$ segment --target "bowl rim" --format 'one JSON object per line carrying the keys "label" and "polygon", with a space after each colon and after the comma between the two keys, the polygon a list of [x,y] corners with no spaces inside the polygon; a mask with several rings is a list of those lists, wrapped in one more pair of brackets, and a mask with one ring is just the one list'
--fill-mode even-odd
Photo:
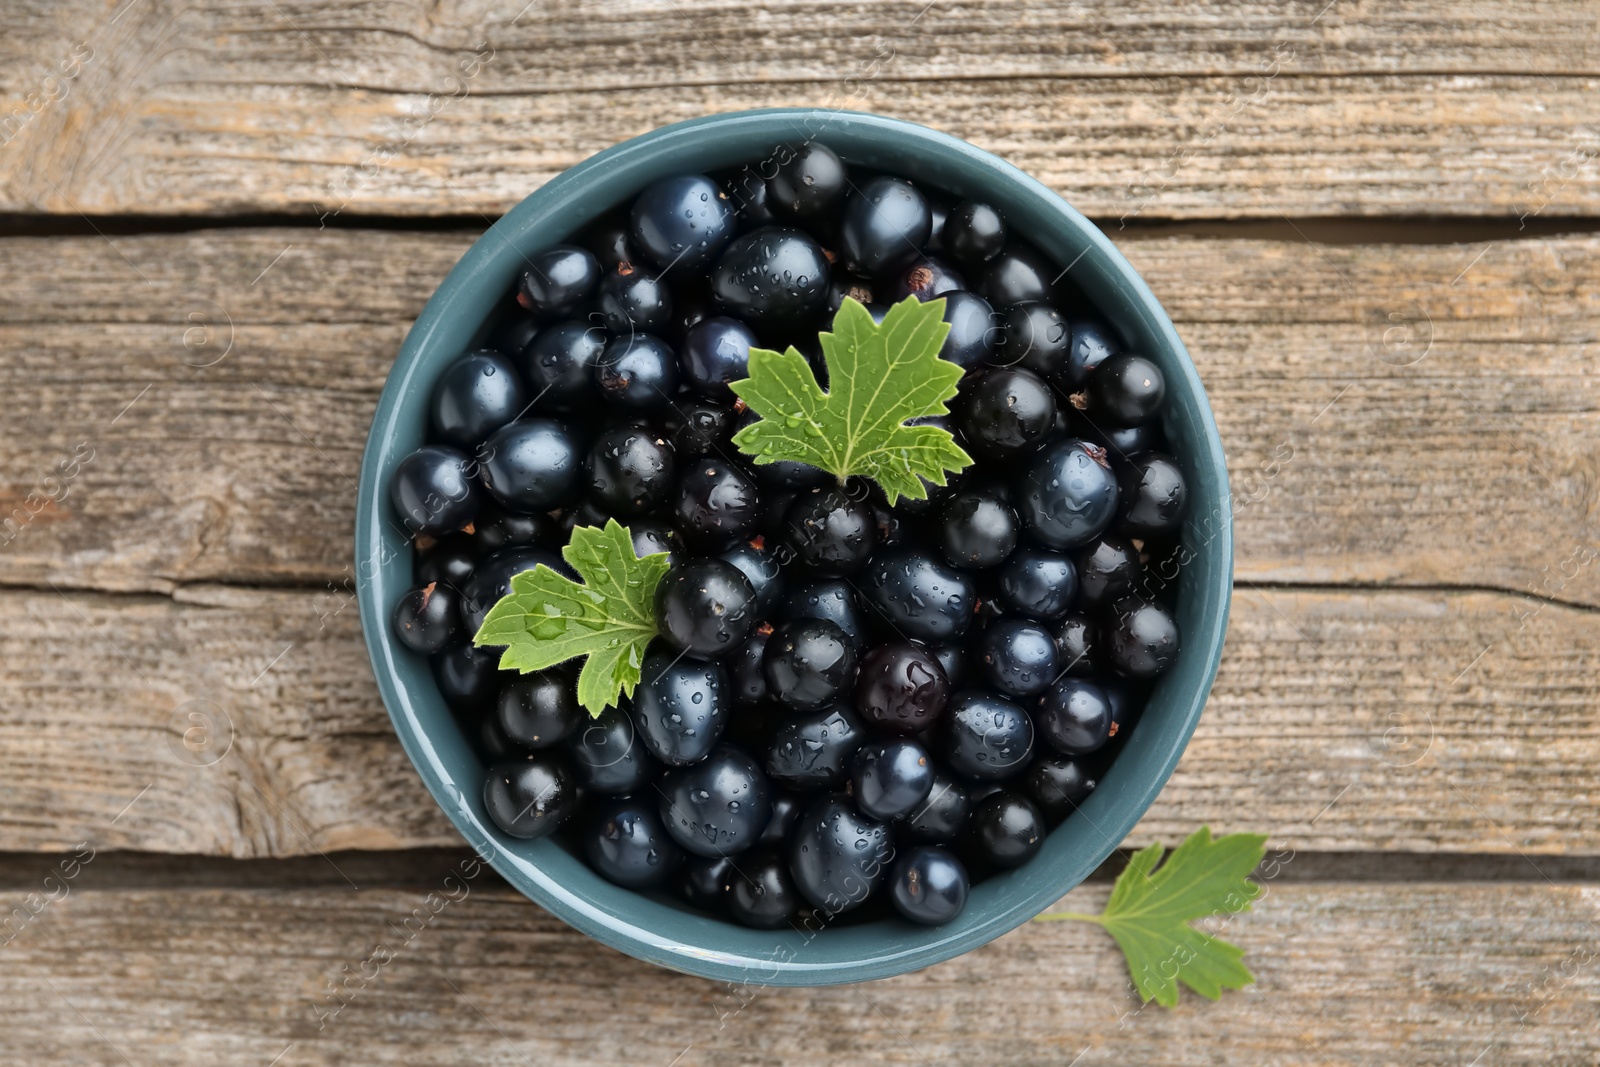
{"label": "bowl rim", "polygon": [[[468,248],[429,299],[408,333],[384,383],[363,455],[357,498],[355,573],[360,620],[378,688],[403,747],[434,800],[477,853],[513,887],[579,931],[631,956],[703,978],[778,986],[828,985],[886,977],[940,963],[979,946],[1023,924],[1083,880],[1123,841],[1166,783],[1195,729],[1217,672],[1227,628],[1233,571],[1231,499],[1221,440],[1199,375],[1172,323],[1145,282],[1099,228],[1037,179],[982,149],[932,128],[869,113],[817,108],[773,108],[706,115],[659,128],[609,147],[555,176],[513,207]],[[392,465],[393,443],[403,399],[432,385],[420,380],[424,355],[437,346],[456,302],[478,287],[490,263],[518,252],[516,239],[535,223],[581,202],[586,181],[606,168],[731,136],[749,139],[758,152],[817,128],[826,143],[828,130],[904,145],[908,140],[982,170],[984,179],[1048,214],[1086,247],[1062,274],[1066,275],[1084,258],[1110,278],[1155,332],[1180,376],[1206,448],[1203,455],[1184,457],[1211,474],[1217,487],[1208,540],[1218,554],[1197,594],[1213,605],[1199,633],[1185,634],[1184,650],[1200,664],[1199,683],[1179,697],[1182,706],[1166,714],[1161,742],[1144,760],[1141,778],[1119,790],[1112,813],[1094,828],[1104,842],[1065,863],[1061,873],[1009,900],[1003,908],[947,935],[917,927],[908,947],[867,957],[810,961],[705,948],[652,929],[555,881],[481,816],[481,805],[456,784],[400,675],[403,656],[386,623],[391,595],[384,576],[396,550],[385,544],[388,496],[381,477]],[[642,900],[635,892],[601,882],[611,890]],[[570,233],[588,220],[574,214]]]}

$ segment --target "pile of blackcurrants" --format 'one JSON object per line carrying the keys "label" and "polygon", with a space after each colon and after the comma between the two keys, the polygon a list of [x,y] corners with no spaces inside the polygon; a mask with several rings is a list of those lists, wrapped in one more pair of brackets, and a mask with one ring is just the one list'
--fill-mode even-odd
{"label": "pile of blackcurrants", "polygon": [[[553,834],[615,884],[665,892],[758,929],[851,912],[941,925],[962,911],[971,881],[1024,864],[1092,789],[1135,723],[1151,680],[1174,662],[1180,641],[1171,611],[1186,485],[1159,426],[1165,388],[1159,367],[1123,346],[1052,263],[1013,236],[995,208],[852,168],[824,145],[809,141],[728,174],[663,179],[565,245],[532,255],[501,320],[486,325],[484,345],[447,367],[432,392],[430,441],[399,463],[390,496],[416,547],[416,585],[394,609],[398,640],[431,660],[439,688],[486,762],[486,811],[508,836]],[[926,419],[949,430],[976,462],[922,499],[888,503],[878,486],[792,462],[754,464],[729,439],[755,417],[728,387],[746,376],[750,347],[799,348],[827,386],[818,336],[848,296],[879,318],[904,298],[943,299],[950,332],[939,355],[966,371],[950,415]],[[637,554],[668,552],[673,563],[655,593],[657,629],[634,694],[593,719],[576,701],[576,663],[527,674],[497,670],[499,650],[474,648],[471,639],[514,575],[542,564],[575,578],[558,553],[576,526],[601,526],[611,517],[628,528]]]}

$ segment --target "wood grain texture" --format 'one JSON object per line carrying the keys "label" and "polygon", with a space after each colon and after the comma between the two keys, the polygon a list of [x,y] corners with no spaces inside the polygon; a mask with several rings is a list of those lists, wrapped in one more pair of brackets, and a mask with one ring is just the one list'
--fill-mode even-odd
{"label": "wood grain texture", "polygon": [[808,105],[882,112],[936,126],[1006,156],[1097,217],[1275,217],[1282,214],[1581,214],[1600,205],[1592,99],[1600,80],[1594,4],[1492,2],[1467,9],[1430,0],[1377,8],[1312,0],[1286,5],[1133,3],[874,4],[608,3],[371,3],[333,8],[305,1],[213,9],[153,0],[124,8],[107,0],[80,0],[65,7],[26,0],[1,50],[9,141],[0,155],[0,209],[60,213],[234,213],[266,210],[430,215],[502,212],[550,176],[611,143],[677,119],[748,107]]}
{"label": "wood grain texture", "polygon": [[[1137,1008],[1120,956],[1104,933],[1079,923],[1033,923],[959,959],[901,978],[831,989],[791,990],[712,983],[641,964],[587,940],[483,875],[413,888],[95,890],[93,862],[81,869],[71,895],[49,906],[1,950],[0,987],[16,1010],[0,1038],[7,1061],[126,1067],[126,1063],[326,1065],[808,1064],[1139,1064],[1428,1065],[1479,1062],[1575,1067],[1600,1057],[1597,889],[1540,884],[1269,885],[1266,898],[1225,927],[1258,977],[1257,985],[1210,1005],[1187,991],[1178,1009]],[[1063,900],[1071,909],[1099,910],[1108,891],[1087,886]]]}
{"label": "wood grain texture", "polygon": [[[1600,325],[1600,238],[1579,236],[1462,245],[1354,246],[1180,237],[1123,237],[1120,244],[1166,305],[1197,362],[1219,422],[1237,500],[1238,576],[1249,581],[1497,587],[1536,597],[1600,605],[1600,568],[1588,564],[1600,482],[1600,411],[1594,356]],[[0,470],[0,515],[19,524],[0,533],[0,582],[165,592],[191,582],[336,585],[348,581],[355,479],[376,396],[410,321],[471,239],[469,235],[275,229],[99,239],[11,239],[0,243],[0,289],[14,296],[0,310],[0,387],[14,399]],[[93,453],[65,483],[51,473],[81,446]]]}
{"label": "wood grain texture", "polygon": [[[201,587],[167,598],[14,591],[0,599],[0,793],[0,851],[62,850],[85,839],[102,848],[251,857],[460,844],[399,748],[372,682],[352,605],[323,595]],[[1181,765],[1129,842],[1178,841],[1203,822],[1218,831],[1263,830],[1295,849],[1600,855],[1600,832],[1590,780],[1600,749],[1600,613],[1551,605],[1535,614],[1503,595],[1241,590],[1235,597],[1228,646],[1214,693]]]}

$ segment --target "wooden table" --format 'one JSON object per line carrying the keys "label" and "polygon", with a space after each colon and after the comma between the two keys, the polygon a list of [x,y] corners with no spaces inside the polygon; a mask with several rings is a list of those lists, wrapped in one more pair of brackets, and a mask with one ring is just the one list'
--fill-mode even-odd
{"label": "wooden table", "polygon": [[[0,935],[1,1047],[7,1064],[319,1064],[1592,1064],[1600,1060],[1600,538],[1591,524],[1600,505],[1600,4],[1530,0],[1172,4],[1161,0],[845,3],[310,2],[185,5],[167,0],[10,0],[1,7],[0,380],[6,400],[0,503],[0,871],[10,923]],[[1165,302],[1210,389],[1238,495],[1238,579],[1228,651],[1206,716],[1173,780],[1127,844],[1177,840],[1197,826],[1269,832],[1285,860],[1264,871],[1267,899],[1228,928],[1260,978],[1250,991],[1140,1011],[1110,940],[1081,924],[1032,924],[956,961],[892,981],[824,990],[734,989],[648,967],[582,938],[484,874],[435,915],[429,898],[468,855],[402,755],[373,684],[352,602],[354,479],[374,401],[409,324],[441,277],[488,222],[559,170],[624,137],[704,112],[783,104],[849,106],[930,123],[1014,160],[1101,223]],[[1067,899],[1097,909],[1106,874]]]}

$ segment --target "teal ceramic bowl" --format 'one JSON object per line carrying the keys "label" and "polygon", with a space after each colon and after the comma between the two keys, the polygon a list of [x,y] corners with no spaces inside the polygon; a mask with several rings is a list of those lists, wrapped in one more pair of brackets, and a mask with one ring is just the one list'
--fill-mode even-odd
{"label": "teal ceramic bowl", "polygon": [[[429,301],[404,343],[379,400],[361,468],[355,545],[361,618],[376,679],[398,734],[426,786],[463,835],[511,885],[585,934],[640,959],[710,979],[789,986],[837,984],[886,977],[930,966],[984,944],[1030,919],[1088,876],[1123,840],[1168,779],[1195,728],[1218,666],[1228,615],[1232,567],[1231,514],[1223,451],[1197,372],[1162,307],[1139,276],[1098,229],[1038,181],[970,144],[924,127],[863,113],[784,109],[721,114],[668,126],[608,149],[557,176],[515,207],[469,249]],[[1178,607],[1183,646],[1173,669],[1163,676],[1123,751],[1078,812],[1050,834],[1033,862],[974,886],[963,914],[946,926],[927,929],[896,920],[833,926],[816,932],[751,930],[608,883],[555,843],[507,838],[489,821],[481,799],[483,768],[436,690],[428,664],[393,640],[388,622],[394,604],[411,585],[412,550],[388,504],[386,487],[399,460],[424,442],[428,392],[442,368],[477,341],[532,253],[561,242],[596,216],[629,200],[654,179],[679,173],[712,171],[765,157],[777,143],[820,139],[852,164],[904,174],[924,185],[997,205],[1011,225],[1057,262],[1134,348],[1156,359],[1170,383],[1164,427],[1192,489]]]}

